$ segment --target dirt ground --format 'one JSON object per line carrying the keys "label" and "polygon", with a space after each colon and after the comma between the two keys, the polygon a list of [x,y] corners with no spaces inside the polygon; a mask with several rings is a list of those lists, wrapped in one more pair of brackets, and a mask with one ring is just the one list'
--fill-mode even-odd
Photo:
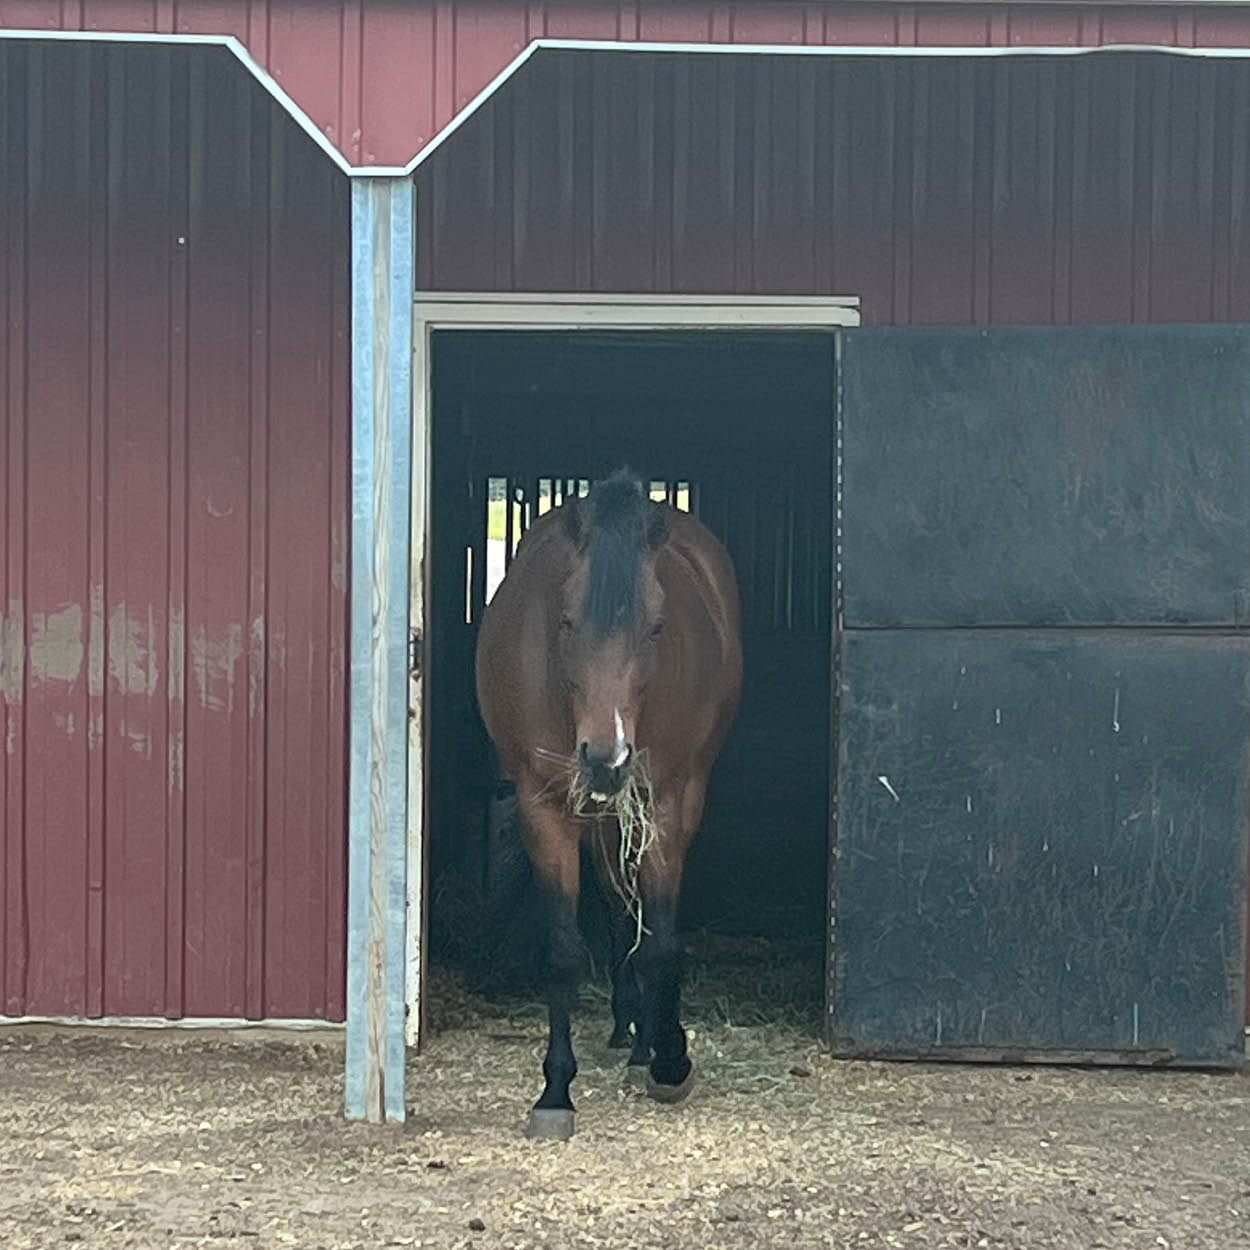
{"label": "dirt ground", "polygon": [[26,1029],[0,1033],[0,1248],[300,1247],[309,1250],[388,1247],[788,1247],[1186,1248],[1250,1248],[1250,1076],[1189,1073],[900,1065],[834,1061],[821,1054],[810,1015],[748,1003],[697,979],[688,1010],[700,1083],[684,1108],[664,1108],[621,1086],[621,1056],[606,1049],[607,1013],[598,988],[588,994],[579,1018],[578,1134],[570,1143],[531,1143],[519,1133],[538,1088],[544,1023],[533,1005],[484,1004],[444,977],[435,1014],[436,1035],[410,1069],[411,1120],[401,1129],[349,1124],[342,1119],[342,1041]]}

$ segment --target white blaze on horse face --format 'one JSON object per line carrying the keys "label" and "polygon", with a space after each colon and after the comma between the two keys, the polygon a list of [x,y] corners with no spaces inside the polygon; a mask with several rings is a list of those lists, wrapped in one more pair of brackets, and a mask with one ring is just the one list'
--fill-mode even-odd
{"label": "white blaze on horse face", "polygon": [[612,764],[612,768],[619,768],[625,763],[628,757],[628,748],[625,738],[623,721],[618,707],[614,709],[615,741],[615,754]]}

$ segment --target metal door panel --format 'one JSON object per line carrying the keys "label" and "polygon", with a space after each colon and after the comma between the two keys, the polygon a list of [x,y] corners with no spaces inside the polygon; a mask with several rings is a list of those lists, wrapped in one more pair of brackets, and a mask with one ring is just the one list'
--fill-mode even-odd
{"label": "metal door panel", "polygon": [[844,415],[844,618],[849,626],[1238,624],[1246,618],[1250,574],[1250,330],[1237,326],[855,330],[845,335],[840,372]]}
{"label": "metal door panel", "polygon": [[1127,1062],[1237,1065],[1242,1059],[1250,643],[1230,639],[1056,631],[851,632],[845,637],[841,689],[840,823],[836,871],[833,1039],[842,1053],[920,1055],[966,1051],[969,1057],[1101,1058]]}

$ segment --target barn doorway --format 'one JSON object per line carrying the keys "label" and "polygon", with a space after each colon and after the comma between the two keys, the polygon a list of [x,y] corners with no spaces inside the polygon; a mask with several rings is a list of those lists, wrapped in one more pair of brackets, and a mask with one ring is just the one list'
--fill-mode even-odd
{"label": "barn doorway", "polygon": [[[716,1000],[726,978],[747,978],[760,991],[755,1009],[766,1012],[769,997],[818,1031],[823,1007],[831,750],[830,662],[833,613],[835,328],[855,318],[844,300],[795,306],[793,301],[761,301],[744,314],[673,304],[651,325],[636,303],[616,307],[616,319],[532,324],[530,315],[502,325],[498,310],[483,326],[431,319],[424,344],[429,471],[425,720],[424,957],[436,997],[442,977],[498,1003],[541,997],[536,898],[519,838],[510,784],[499,774],[475,702],[473,659],[480,618],[529,524],[621,464],[640,474],[652,496],[697,514],[727,546],[736,565],[742,600],[746,673],[741,714],[712,779],[704,825],[688,863],[681,922],[689,953],[691,993]],[[602,900],[593,886],[586,890],[582,917],[593,975],[603,975]]]}

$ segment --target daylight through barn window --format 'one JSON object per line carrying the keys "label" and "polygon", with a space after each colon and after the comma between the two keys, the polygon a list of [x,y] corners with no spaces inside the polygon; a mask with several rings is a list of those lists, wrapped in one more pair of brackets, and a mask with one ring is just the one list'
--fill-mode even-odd
{"label": "daylight through barn window", "polygon": [[[483,554],[485,571],[484,600],[480,605],[474,602],[474,549],[468,546],[465,557],[466,621],[472,623],[491,599],[504,577],[524,533],[535,520],[574,496],[583,497],[589,493],[591,481],[584,477],[544,477],[523,480],[502,476],[490,476],[486,481]],[[694,504],[697,493],[689,480],[646,479],[650,497],[658,502],[666,502],[683,511],[698,511]]]}

